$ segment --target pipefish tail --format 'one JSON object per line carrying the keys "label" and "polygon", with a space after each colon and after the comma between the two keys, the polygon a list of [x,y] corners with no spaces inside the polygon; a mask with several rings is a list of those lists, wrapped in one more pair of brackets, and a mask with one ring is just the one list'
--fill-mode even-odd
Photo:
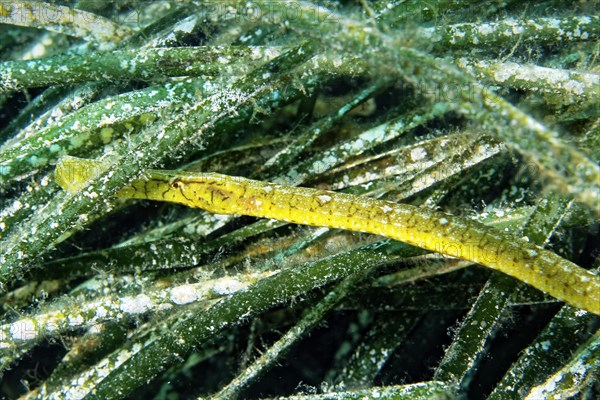
{"label": "pipefish tail", "polygon": [[[600,277],[547,250],[479,223],[440,212],[399,203],[309,188],[287,186],[214,173],[189,173],[178,171],[148,170],[144,179],[135,179],[116,193],[117,197],[173,202],[219,214],[235,214],[274,219],[297,224],[326,227],[381,235],[432,251],[474,262],[514,277],[556,298],[582,309],[600,315]],[[79,191],[103,169],[101,162],[64,156],[57,166],[55,175],[57,183],[67,191]]]}

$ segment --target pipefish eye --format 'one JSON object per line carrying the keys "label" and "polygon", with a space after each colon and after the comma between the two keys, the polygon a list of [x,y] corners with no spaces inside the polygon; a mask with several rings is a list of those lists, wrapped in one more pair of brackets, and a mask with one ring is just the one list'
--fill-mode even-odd
{"label": "pipefish eye", "polygon": [[171,183],[170,183],[173,188],[177,189],[183,186],[183,184],[180,178],[176,178],[172,180]]}

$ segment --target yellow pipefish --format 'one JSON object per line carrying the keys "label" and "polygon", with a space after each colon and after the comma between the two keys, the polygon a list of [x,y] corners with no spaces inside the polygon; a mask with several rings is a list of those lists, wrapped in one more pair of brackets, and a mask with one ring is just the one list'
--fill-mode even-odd
{"label": "yellow pipefish", "polygon": [[[117,197],[145,199],[173,202],[219,214],[237,214],[274,219],[299,224],[334,228],[371,233],[394,239],[429,250],[471,261],[505,273],[574,306],[600,315],[600,277],[551,252],[517,238],[476,222],[435,211],[398,203],[315,189],[281,185],[212,173],[188,173],[181,171],[148,170],[145,179],[134,180],[116,193]],[[90,180],[95,178],[102,165],[99,161],[64,157],[56,167],[56,182],[67,191],[78,191]]]}

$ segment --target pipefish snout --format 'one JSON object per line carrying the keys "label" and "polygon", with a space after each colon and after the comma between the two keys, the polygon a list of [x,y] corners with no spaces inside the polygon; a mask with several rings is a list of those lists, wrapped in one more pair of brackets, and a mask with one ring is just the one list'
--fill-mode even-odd
{"label": "pipefish snout", "polygon": [[[297,224],[326,227],[381,235],[432,251],[474,262],[514,277],[556,298],[582,309],[600,315],[600,277],[549,251],[480,223],[440,212],[399,203],[316,189],[282,185],[213,173],[189,173],[178,171],[148,170],[144,179],[135,179],[116,193],[118,197],[156,200],[177,203],[219,214],[237,214],[278,220]],[[76,191],[82,188],[102,170],[101,162],[64,156],[56,167],[56,182],[67,191]]]}

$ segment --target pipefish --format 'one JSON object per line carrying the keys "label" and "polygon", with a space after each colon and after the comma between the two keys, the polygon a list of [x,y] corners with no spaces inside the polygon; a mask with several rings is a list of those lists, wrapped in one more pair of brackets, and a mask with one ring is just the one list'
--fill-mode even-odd
{"label": "pipefish", "polygon": [[[183,171],[147,170],[143,179],[134,179],[116,193],[117,197],[173,202],[219,214],[237,214],[278,220],[298,224],[325,227],[376,234],[404,242],[428,250],[474,262],[514,277],[556,298],[582,309],[600,315],[600,277],[551,252],[511,235],[471,220],[432,210],[394,202],[310,188],[288,186],[214,173],[191,173]],[[68,156],[61,159],[56,168],[55,179],[62,188],[71,192],[79,191],[102,170],[102,161],[80,159]]]}

